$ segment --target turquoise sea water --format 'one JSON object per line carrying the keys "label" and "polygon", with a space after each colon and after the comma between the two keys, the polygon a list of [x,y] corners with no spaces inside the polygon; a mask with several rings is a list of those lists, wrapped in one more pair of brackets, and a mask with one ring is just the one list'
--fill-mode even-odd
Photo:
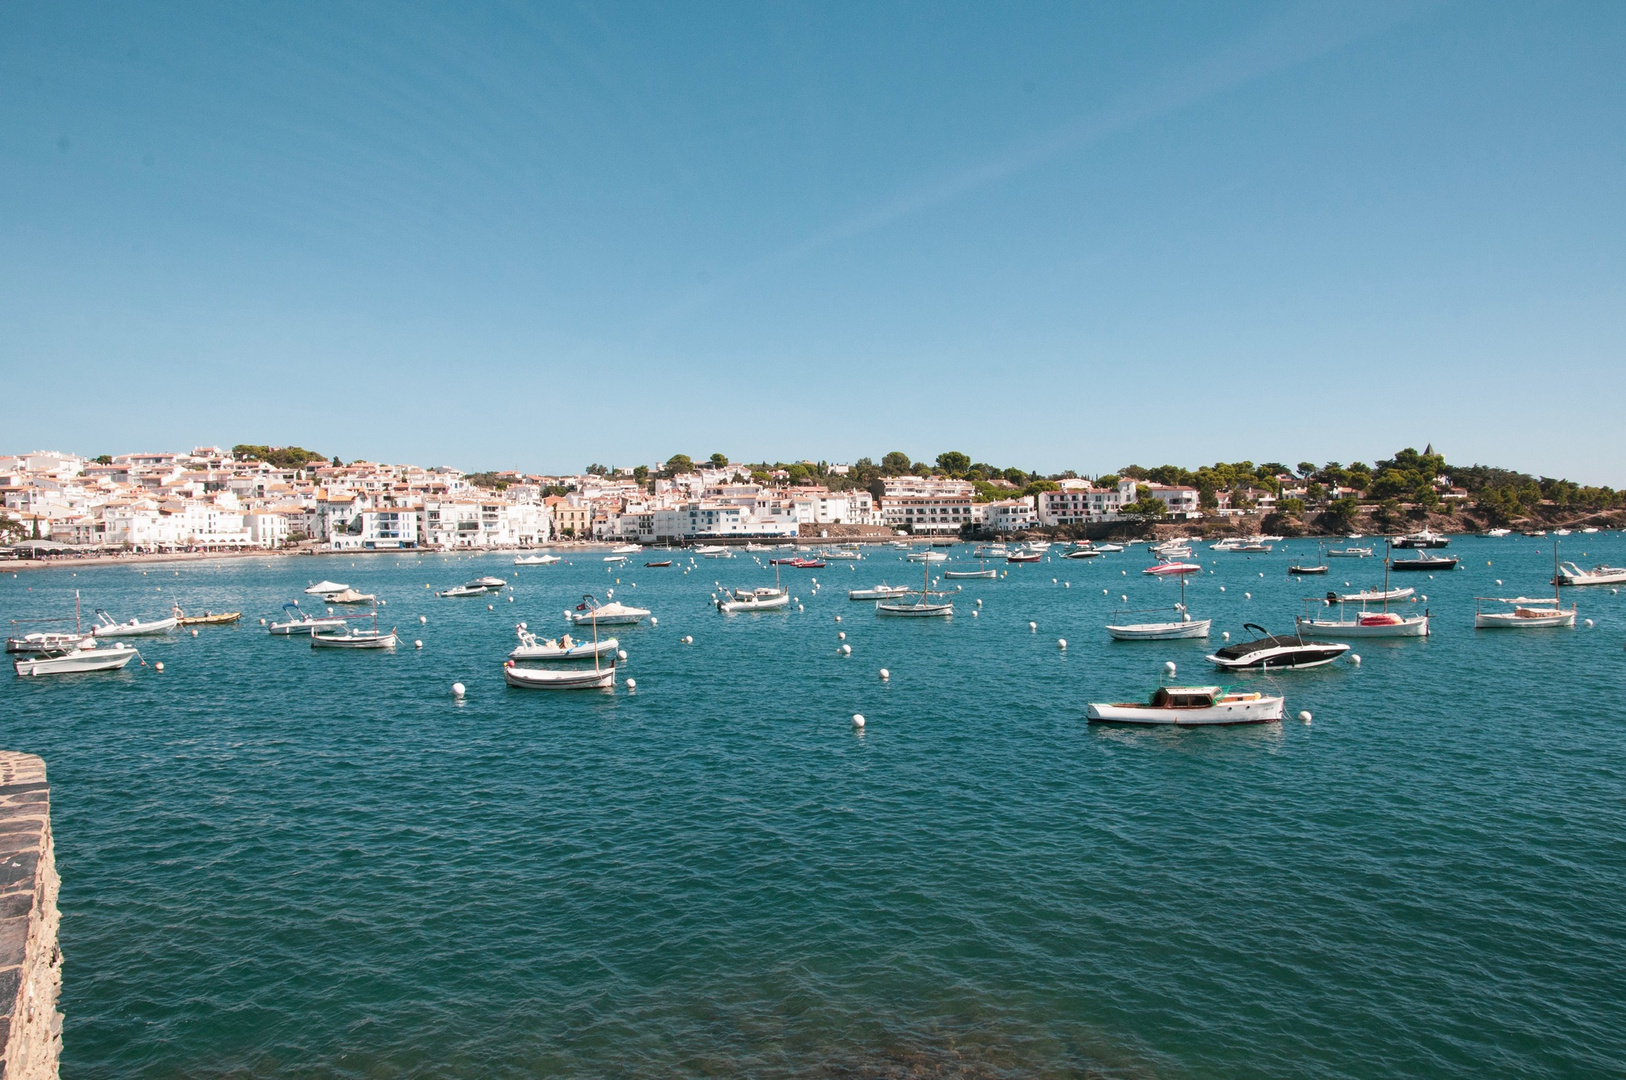
{"label": "turquoise sea water", "polygon": [[[1285,632],[1305,595],[1382,580],[1379,560],[1332,560],[1333,577],[1293,583],[1284,568],[1315,545],[1251,556],[1202,552],[1189,606],[1217,620],[1211,642],[1110,643],[1101,628],[1113,609],[1173,603],[1179,586],[1142,577],[1145,552],[1011,567],[1006,580],[965,582],[953,621],[880,620],[846,588],[920,579],[894,550],[816,571],[784,571],[806,611],[722,617],[708,606],[712,585],[772,582],[750,556],[670,569],[605,569],[598,552],[516,572],[513,600],[437,600],[426,592],[486,573],[514,576],[511,556],[372,555],[32,572],[0,579],[0,613],[9,619],[71,610],[73,590],[124,619],[185,608],[243,609],[243,624],[140,645],[155,669],[0,684],[0,746],[43,754],[49,765],[62,894],[64,1077],[684,1076],[1607,1077],[1626,1071],[1626,594],[1570,589],[1591,629],[1501,633],[1471,630],[1474,595],[1546,592],[1551,539],[1455,540],[1465,570],[1395,579],[1428,595],[1434,638],[1357,644],[1363,662],[1249,681],[1279,687],[1313,722],[1201,731],[1134,731],[1085,725],[1085,702],[1143,696],[1169,659],[1193,682],[1214,678],[1201,656],[1248,619]],[[551,694],[506,689],[499,668],[518,620],[557,634],[563,608],[619,579],[616,597],[654,609],[660,625],[620,631],[637,692]],[[322,576],[379,594],[409,643],[394,654],[318,652],[257,625]],[[1563,554],[1583,563],[1626,561],[1626,538],[1571,536]]]}

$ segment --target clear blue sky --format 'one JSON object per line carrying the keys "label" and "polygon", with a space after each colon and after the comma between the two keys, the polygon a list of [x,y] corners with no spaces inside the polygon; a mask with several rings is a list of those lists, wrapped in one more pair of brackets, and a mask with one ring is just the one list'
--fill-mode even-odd
{"label": "clear blue sky", "polygon": [[1448,456],[1626,487],[1626,182],[1626,4],[623,4],[52,4],[0,4],[0,453],[43,447],[97,453],[252,440],[420,464],[559,470],[722,451],[737,459],[852,458],[900,449],[924,459],[951,447],[1000,465],[1096,472],[1133,462],[1367,460],[1429,441]]}

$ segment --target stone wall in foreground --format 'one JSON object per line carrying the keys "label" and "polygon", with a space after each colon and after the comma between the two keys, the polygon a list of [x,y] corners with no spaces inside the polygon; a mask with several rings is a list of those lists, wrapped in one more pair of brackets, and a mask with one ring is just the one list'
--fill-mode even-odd
{"label": "stone wall in foreground", "polygon": [[55,867],[45,763],[37,756],[0,750],[0,1049],[0,1080],[54,1080],[58,1075],[62,1018],[56,1007],[61,984],[61,955],[58,945],[59,912],[57,905],[59,881]]}

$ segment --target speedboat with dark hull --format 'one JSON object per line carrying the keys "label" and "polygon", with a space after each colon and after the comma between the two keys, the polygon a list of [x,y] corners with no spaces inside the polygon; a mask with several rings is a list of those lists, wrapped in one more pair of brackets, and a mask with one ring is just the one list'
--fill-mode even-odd
{"label": "speedboat with dark hull", "polygon": [[1455,569],[1460,560],[1456,557],[1422,555],[1411,559],[1390,559],[1390,569],[1397,572],[1409,571],[1416,572],[1445,571]]}
{"label": "speedboat with dark hull", "polygon": [[1244,623],[1244,629],[1256,631],[1261,636],[1255,640],[1228,645],[1206,658],[1218,667],[1227,670],[1289,670],[1316,667],[1331,663],[1347,652],[1351,646],[1345,643],[1306,641],[1299,635],[1272,635],[1258,624]]}

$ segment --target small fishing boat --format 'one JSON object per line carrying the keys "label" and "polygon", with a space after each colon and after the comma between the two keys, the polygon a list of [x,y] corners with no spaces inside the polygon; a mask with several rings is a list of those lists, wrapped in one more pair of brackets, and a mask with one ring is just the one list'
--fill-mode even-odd
{"label": "small fishing boat", "polygon": [[1329,664],[1350,650],[1350,646],[1344,643],[1305,641],[1301,635],[1272,635],[1264,628],[1254,623],[1244,623],[1244,629],[1256,631],[1261,637],[1250,641],[1231,644],[1218,650],[1206,659],[1225,670],[1288,670],[1312,668]]}
{"label": "small fishing boat", "polygon": [[945,570],[942,575],[946,579],[985,579],[992,580],[997,579],[998,573],[995,568],[982,568],[984,569],[959,571],[951,570]]}
{"label": "small fishing boat", "polygon": [[1583,527],[1580,531],[1583,534],[1595,534],[1600,531],[1598,527],[1594,526]]}
{"label": "small fishing boat", "polygon": [[1201,565],[1181,562],[1173,560],[1163,560],[1143,570],[1142,574],[1163,577],[1197,573],[1201,571]]}
{"label": "small fishing boat", "polygon": [[519,556],[514,559],[514,566],[550,565],[562,561],[560,557],[550,554],[544,553],[540,554]]}
{"label": "small fishing boat", "polygon": [[1009,553],[1006,558],[1007,563],[1019,564],[1022,563],[1035,563],[1041,561],[1041,556],[1039,552],[1033,551],[1024,551],[1016,550]]}
{"label": "small fishing boat", "polygon": [[1326,553],[1324,545],[1322,549],[1323,560],[1318,564],[1313,565],[1291,564],[1287,570],[1290,575],[1324,575],[1329,572],[1329,568],[1325,561]]}
{"label": "small fishing boat", "polygon": [[107,639],[157,635],[167,633],[178,625],[178,619],[173,616],[145,622],[135,618],[123,623],[117,622],[107,611],[96,609],[97,624],[89,631],[99,639]]}
{"label": "small fishing boat", "polygon": [[613,689],[615,682],[615,659],[612,655],[609,666],[601,668],[595,665],[594,670],[525,668],[519,666],[512,660],[506,661],[503,669],[505,681],[509,686],[526,689],[567,690]]}
{"label": "small fishing boat", "polygon": [[1238,553],[1267,553],[1273,550],[1272,544],[1255,541],[1242,543],[1230,549],[1231,550]]}
{"label": "small fishing boat", "polygon": [[1315,639],[1414,637],[1428,637],[1430,618],[1427,614],[1407,616],[1392,612],[1363,610],[1353,618],[1325,619],[1314,619],[1307,615],[1296,617],[1296,629],[1301,637]]}
{"label": "small fishing boat", "polygon": [[982,545],[973,550],[971,557],[975,559],[1005,559],[1010,555],[1010,550],[1003,542],[990,545]]}
{"label": "small fishing boat", "polygon": [[328,595],[323,599],[329,604],[354,605],[376,603],[376,595],[362,593],[354,589],[348,588],[341,592]]}
{"label": "small fishing boat", "polygon": [[[1209,637],[1211,619],[1192,619],[1185,603],[1186,577],[1179,578],[1181,585],[1181,599],[1174,609],[1180,615],[1179,619],[1125,624],[1110,624],[1105,627],[1110,636],[1117,640],[1128,641],[1196,639]],[[1143,609],[1139,611],[1125,611],[1120,614],[1145,614],[1164,611],[1168,609]]]}
{"label": "small fishing boat", "polygon": [[[1553,580],[1554,594],[1551,600],[1520,597],[1510,598],[1476,597],[1475,628],[1529,629],[1549,627],[1574,627],[1578,610],[1574,604],[1567,610],[1563,610],[1559,594],[1560,566],[1558,555],[1559,542],[1555,541],[1553,548],[1554,567],[1555,571]],[[1483,610],[1486,603],[1506,604],[1506,610],[1496,611]]]}
{"label": "small fishing boat", "polygon": [[320,595],[324,596],[343,592],[349,589],[348,585],[325,580],[307,587],[304,592],[310,595]]}
{"label": "small fishing boat", "polygon": [[1564,528],[1560,528],[1553,530],[1553,535],[1556,536],[1562,537],[1571,535],[1571,530]]}
{"label": "small fishing boat", "polygon": [[122,669],[139,656],[138,651],[119,642],[110,648],[97,649],[92,641],[85,641],[75,648],[65,652],[13,660],[15,674],[20,677],[31,677]]}
{"label": "small fishing boat", "polygon": [[14,654],[37,655],[59,654],[77,648],[81,642],[92,639],[90,635],[82,633],[35,631],[7,639],[5,652]]}
{"label": "small fishing boat", "polygon": [[878,616],[899,617],[950,617],[953,613],[953,602],[933,602],[931,597],[949,595],[945,593],[935,593],[930,590],[930,564],[924,564],[923,569],[923,588],[917,593],[912,590],[904,595],[918,597],[911,603],[898,602],[884,600],[876,602],[875,609]]}
{"label": "small fishing boat", "polygon": [[187,616],[179,606],[175,606],[172,610],[177,619],[180,626],[219,625],[234,623],[241,618],[241,612],[232,612],[214,613],[210,611],[200,615]]}
{"label": "small fishing boat", "polygon": [[1411,559],[1389,559],[1391,569],[1397,572],[1422,572],[1445,571],[1455,569],[1460,561],[1457,557],[1420,555]]}
{"label": "small fishing boat", "polygon": [[291,617],[281,622],[272,621],[268,626],[268,633],[277,636],[307,635],[314,631],[341,629],[347,625],[346,618],[334,616],[313,617],[298,608],[297,603],[284,604],[284,611]]}
{"label": "small fishing boat", "polygon": [[1626,584],[1626,568],[1621,568],[1599,565],[1590,570],[1583,570],[1575,562],[1563,562],[1555,575],[1554,583],[1563,586],[1581,586]]}
{"label": "small fishing boat", "polygon": [[1326,552],[1326,557],[1357,558],[1368,558],[1373,556],[1373,549],[1369,547],[1359,547],[1352,546],[1341,549],[1331,549]]}
{"label": "small fishing boat", "polygon": [[672,560],[668,559],[660,561],[649,561],[644,564],[646,568],[663,568],[672,566]]}
{"label": "small fishing boat", "polygon": [[369,631],[348,625],[342,633],[327,634],[311,632],[311,648],[350,649],[354,650],[371,649],[392,649],[399,643],[395,629],[385,632],[377,630],[375,621],[375,628]]}
{"label": "small fishing boat", "polygon": [[817,557],[827,560],[842,561],[859,561],[863,558],[860,552],[846,549],[837,549],[833,550],[823,550],[817,553]]}
{"label": "small fishing boat", "polygon": [[1425,528],[1421,531],[1397,537],[1392,541],[1393,547],[1404,549],[1422,549],[1443,548],[1449,546],[1451,540],[1447,536],[1434,533]]}
{"label": "small fishing boat", "polygon": [[1086,716],[1090,722],[1149,725],[1208,726],[1277,722],[1283,718],[1284,700],[1282,696],[1233,691],[1217,686],[1179,687],[1158,687],[1147,703],[1089,703]]}
{"label": "small fishing boat", "polygon": [[566,617],[576,624],[609,625],[635,625],[652,613],[648,610],[626,605],[616,601],[601,605],[592,594],[584,594],[582,603],[578,604],[574,611],[566,612]]}
{"label": "small fishing boat", "polygon": [[603,561],[607,563],[622,564],[627,562],[627,555],[611,555],[603,558]]}
{"label": "small fishing boat", "polygon": [[787,590],[777,587],[759,587],[757,588],[736,588],[731,590],[725,589],[716,602],[720,612],[726,613],[777,610],[786,608],[791,600]]}
{"label": "small fishing boat", "polygon": [[613,637],[601,641],[583,642],[574,641],[568,633],[557,639],[540,639],[535,633],[529,632],[526,623],[520,623],[515,627],[519,643],[507,656],[512,660],[558,660],[591,659],[596,656],[612,654],[619,649],[619,641]]}
{"label": "small fishing boat", "polygon": [[891,586],[884,584],[868,588],[849,590],[848,595],[850,601],[868,601],[894,599],[908,595],[911,590],[906,586]]}
{"label": "small fishing boat", "polygon": [[817,569],[826,567],[826,563],[821,560],[804,558],[796,558],[787,563],[780,560],[776,560],[777,563],[800,569]]}

